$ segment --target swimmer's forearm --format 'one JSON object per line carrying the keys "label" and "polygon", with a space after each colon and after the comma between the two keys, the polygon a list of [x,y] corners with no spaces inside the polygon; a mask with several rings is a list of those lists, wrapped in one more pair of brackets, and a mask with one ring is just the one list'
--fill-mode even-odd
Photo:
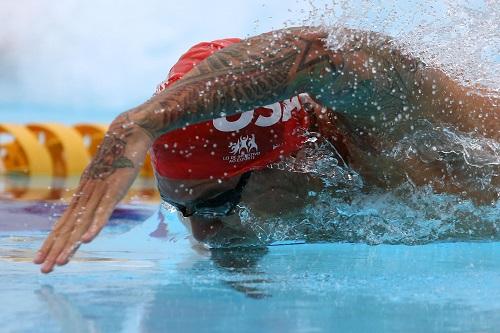
{"label": "swimmer's forearm", "polygon": [[154,138],[173,129],[189,124],[249,110],[255,107],[270,104],[302,92],[312,92],[315,88],[315,79],[323,73],[335,73],[335,66],[331,53],[327,51],[322,40],[326,36],[325,32],[308,28],[283,30],[254,37],[219,51],[198,65],[182,79],[163,92],[137,108],[128,112],[130,118]]}
{"label": "swimmer's forearm", "polygon": [[[175,85],[138,107],[120,115],[113,121],[97,154],[83,175],[83,179],[105,179],[120,169],[139,169],[145,154],[156,137],[171,130],[193,123],[220,117],[222,113],[228,115],[249,110],[255,107],[273,103],[278,100],[288,98],[302,91],[310,91],[314,89],[312,82],[318,71],[324,71],[327,67],[331,73],[335,67],[320,38],[326,37],[324,32],[311,29],[296,30],[292,29],[258,36],[219,51],[198,65]],[[270,46],[274,46],[276,51],[269,50]]]}
{"label": "swimmer's forearm", "polygon": [[415,72],[420,64],[418,60],[405,57],[392,45],[386,37],[368,32],[345,30],[351,40],[341,50],[332,51],[324,44],[328,34],[325,30],[310,28],[296,28],[272,32],[251,38],[217,52],[199,64],[183,78],[161,93],[140,106],[128,112],[130,119],[149,134],[153,139],[166,132],[194,123],[243,112],[263,105],[267,105],[303,93],[308,93],[324,106],[350,113],[356,118],[356,112],[378,114],[382,108],[396,112],[414,101],[417,88],[413,85]]}

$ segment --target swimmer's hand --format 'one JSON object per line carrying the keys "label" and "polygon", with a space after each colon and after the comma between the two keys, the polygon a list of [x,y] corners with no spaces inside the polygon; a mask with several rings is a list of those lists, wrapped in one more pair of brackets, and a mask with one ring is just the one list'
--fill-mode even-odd
{"label": "swimmer's hand", "polygon": [[107,222],[115,207],[127,192],[142,166],[146,153],[152,142],[152,138],[143,130],[131,122],[126,113],[117,118],[112,124],[103,141],[97,154],[84,172],[77,189],[68,207],[62,216],[57,222],[34,259],[34,263],[41,264],[41,272],[46,273],[51,272],[55,265],[66,265],[81,243],[87,243],[94,239]]}

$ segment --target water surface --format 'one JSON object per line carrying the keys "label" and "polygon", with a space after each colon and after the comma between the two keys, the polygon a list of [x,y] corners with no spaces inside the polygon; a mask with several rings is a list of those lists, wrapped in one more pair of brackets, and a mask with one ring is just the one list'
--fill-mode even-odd
{"label": "water surface", "polygon": [[[497,332],[500,324],[500,242],[475,242],[433,243],[425,245],[376,245],[338,243],[281,245],[258,248],[207,250],[193,245],[187,233],[174,214],[164,210],[161,215],[153,205],[124,205],[117,211],[105,233],[93,243],[82,247],[73,262],[49,275],[41,275],[30,260],[46,234],[46,227],[36,224],[3,230],[0,235],[0,288],[3,298],[0,308],[0,318],[5,332],[235,332],[367,332]],[[17,203],[13,205],[2,205],[0,215],[5,216],[7,209],[14,224],[15,218],[35,220],[47,218],[43,203]],[[145,223],[139,222],[148,215],[152,215]]]}

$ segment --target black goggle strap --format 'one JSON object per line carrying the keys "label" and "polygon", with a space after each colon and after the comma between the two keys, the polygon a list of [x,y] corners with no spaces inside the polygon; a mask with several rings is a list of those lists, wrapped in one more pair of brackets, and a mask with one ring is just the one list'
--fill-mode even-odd
{"label": "black goggle strap", "polygon": [[250,171],[243,174],[240,178],[235,188],[231,189],[220,194],[214,197],[196,204],[194,206],[194,214],[201,213],[205,213],[204,210],[208,213],[215,213],[220,216],[225,216],[231,213],[231,212],[240,201],[241,199],[242,192],[247,183],[250,177],[251,173]]}
{"label": "black goggle strap", "polygon": [[226,191],[210,199],[194,204],[192,211],[188,213],[188,207],[181,204],[164,198],[163,200],[173,206],[179,211],[181,212],[184,217],[189,217],[198,213],[204,213],[208,215],[212,213],[215,215],[224,216],[229,214],[240,201],[242,192],[248,181],[251,175],[251,171],[248,171],[241,176],[235,188]]}

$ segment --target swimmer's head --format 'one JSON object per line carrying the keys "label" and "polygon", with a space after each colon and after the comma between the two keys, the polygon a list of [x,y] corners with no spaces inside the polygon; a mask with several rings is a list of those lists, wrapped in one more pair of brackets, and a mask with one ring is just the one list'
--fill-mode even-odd
{"label": "swimmer's head", "polygon": [[159,185],[162,198],[165,202],[173,206],[177,209],[181,220],[191,232],[195,239],[199,241],[205,241],[212,238],[222,230],[229,220],[239,221],[237,209],[241,199],[241,195],[250,176],[250,171],[240,176],[230,178],[223,181],[204,180],[188,180],[184,181],[172,180],[159,177]]}

